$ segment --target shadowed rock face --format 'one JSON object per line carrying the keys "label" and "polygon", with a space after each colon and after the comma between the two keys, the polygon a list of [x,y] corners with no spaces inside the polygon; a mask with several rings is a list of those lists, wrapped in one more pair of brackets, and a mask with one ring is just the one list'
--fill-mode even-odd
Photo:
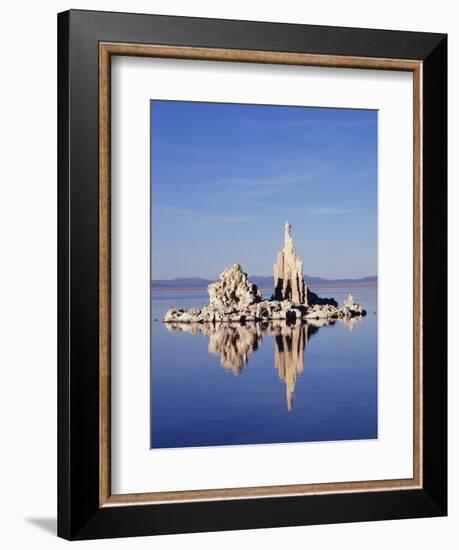
{"label": "shadowed rock face", "polygon": [[308,304],[312,306],[315,305],[330,305],[336,307],[338,307],[338,303],[334,298],[330,298],[320,297],[315,293],[313,292],[308,288],[307,287],[307,292]]}
{"label": "shadowed rock face", "polygon": [[274,298],[279,301],[286,300],[290,301],[295,304],[308,305],[307,294],[307,287],[303,278],[303,261],[297,256],[296,251],[291,234],[291,224],[286,221],[285,228],[285,241],[283,250],[278,253],[276,265],[274,263],[274,286],[275,284]]}

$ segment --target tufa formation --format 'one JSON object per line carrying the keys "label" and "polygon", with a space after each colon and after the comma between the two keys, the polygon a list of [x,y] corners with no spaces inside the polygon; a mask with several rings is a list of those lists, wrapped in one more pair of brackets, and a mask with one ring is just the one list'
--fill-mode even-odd
{"label": "tufa formation", "polygon": [[274,299],[279,301],[286,300],[296,304],[302,304],[307,306],[307,287],[304,281],[303,274],[303,261],[297,256],[296,251],[291,234],[291,224],[286,221],[284,234],[285,242],[283,250],[278,253],[276,265],[274,263],[274,284],[275,288],[274,295]]}
{"label": "tufa formation", "polygon": [[278,253],[277,261],[274,265],[274,280],[275,286],[273,296],[268,300],[263,300],[260,292],[256,285],[252,283],[240,265],[236,264],[224,270],[220,276],[220,280],[208,286],[209,302],[201,308],[181,309],[172,308],[167,311],[163,320],[167,323],[209,323],[221,322],[240,323],[276,320],[285,320],[290,323],[295,323],[298,319],[303,321],[334,319],[348,319],[366,314],[365,310],[349,295],[343,306],[339,307],[337,302],[332,298],[322,298],[308,289],[303,277],[303,261],[297,256],[291,233],[291,225],[288,221],[285,225],[285,236],[284,248]]}

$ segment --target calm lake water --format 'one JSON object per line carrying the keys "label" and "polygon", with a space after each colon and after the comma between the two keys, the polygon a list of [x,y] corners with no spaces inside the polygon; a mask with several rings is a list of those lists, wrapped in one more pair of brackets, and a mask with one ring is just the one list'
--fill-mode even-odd
{"label": "calm lake water", "polygon": [[169,326],[162,322],[165,311],[171,307],[200,307],[208,301],[207,292],[160,291],[152,294],[151,380],[151,448],[160,448],[369,439],[377,438],[377,288],[331,288],[313,289],[321,296],[335,297],[341,305],[350,292],[368,312],[366,317],[346,323],[339,321],[327,326],[300,325],[288,326],[283,322],[273,322],[266,325],[254,324],[217,324]]}

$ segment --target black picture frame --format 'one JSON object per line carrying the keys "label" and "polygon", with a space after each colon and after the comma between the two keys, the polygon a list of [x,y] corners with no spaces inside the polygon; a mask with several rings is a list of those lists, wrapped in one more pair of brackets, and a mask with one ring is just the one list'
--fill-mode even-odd
{"label": "black picture frame", "polygon": [[[346,522],[442,516],[447,514],[447,108],[447,35],[441,34],[164,16],[72,10],[58,14],[58,535],[71,540]],[[150,44],[300,53],[371,58],[418,60],[422,62],[422,154],[423,176],[422,220],[423,338],[422,488],[193,502],[111,506],[100,506],[99,286],[99,42]]]}

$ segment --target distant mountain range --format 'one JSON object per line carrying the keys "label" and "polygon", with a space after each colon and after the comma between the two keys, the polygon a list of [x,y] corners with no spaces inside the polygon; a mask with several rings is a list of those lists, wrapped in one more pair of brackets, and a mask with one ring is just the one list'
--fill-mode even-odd
{"label": "distant mountain range", "polygon": [[[208,285],[216,281],[203,278],[193,277],[183,277],[171,279],[152,279],[152,289],[195,288],[207,288]],[[333,286],[344,285],[348,286],[367,285],[369,286],[377,284],[377,276],[371,276],[360,278],[326,279],[328,278],[314,277],[305,275],[304,279],[307,284],[311,286]],[[249,277],[251,281],[261,288],[274,287],[274,280],[273,276],[258,276],[254,275]]]}

